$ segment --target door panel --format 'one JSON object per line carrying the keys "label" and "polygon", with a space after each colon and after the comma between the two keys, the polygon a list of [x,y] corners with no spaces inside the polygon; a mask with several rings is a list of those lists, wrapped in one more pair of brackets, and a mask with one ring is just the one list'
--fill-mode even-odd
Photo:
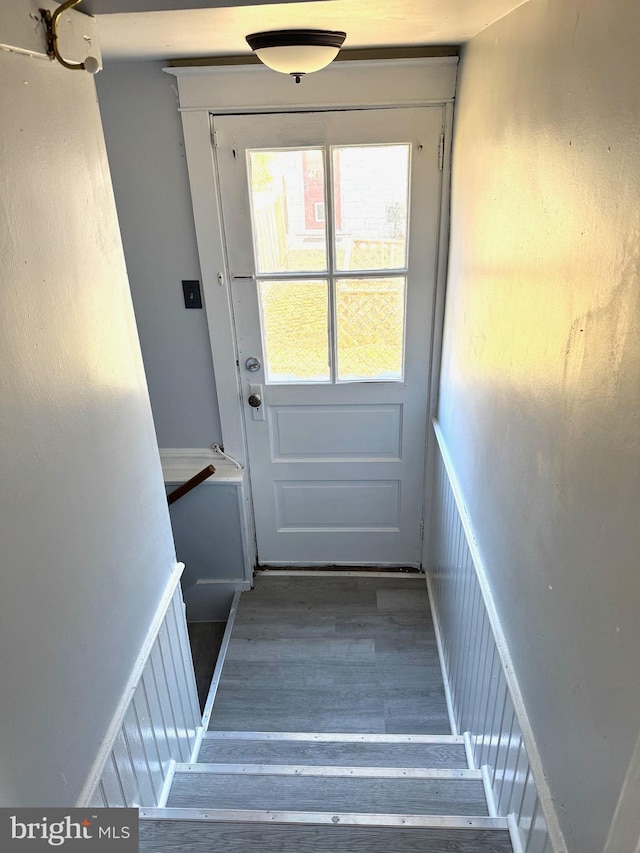
{"label": "door panel", "polygon": [[391,459],[400,460],[401,438],[401,406],[368,405],[316,406],[304,406],[270,407],[272,448],[272,461],[288,460],[325,462],[331,459],[343,459],[365,457],[372,459]]}
{"label": "door panel", "polygon": [[279,481],[275,482],[277,527],[278,532],[297,531],[325,531],[329,532],[350,530],[354,532],[369,530],[386,530],[399,533],[399,505],[400,485],[398,481],[386,480],[376,481],[369,479],[361,482],[353,480],[333,481],[324,479],[316,481]]}
{"label": "door panel", "polygon": [[[429,380],[441,180],[437,157],[444,113],[441,107],[303,114],[215,117],[216,153],[242,387],[259,560],[263,564],[419,565]],[[249,406],[249,396],[258,389],[262,402],[259,408]]]}

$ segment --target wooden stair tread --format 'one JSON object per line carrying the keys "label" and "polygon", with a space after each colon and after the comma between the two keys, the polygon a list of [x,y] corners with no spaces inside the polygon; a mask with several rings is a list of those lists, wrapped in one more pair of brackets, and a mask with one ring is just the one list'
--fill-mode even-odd
{"label": "wooden stair tread", "polygon": [[464,745],[460,743],[383,743],[367,742],[353,743],[336,741],[332,742],[320,741],[226,739],[204,739],[198,760],[202,762],[235,763],[285,764],[400,767],[415,766],[437,768],[467,768],[467,763]]}
{"label": "wooden stair tread", "polygon": [[227,853],[324,853],[438,853],[448,849],[455,849],[457,853],[513,853],[508,832],[504,829],[452,829],[440,828],[416,829],[353,826],[264,824],[162,820],[155,821],[142,819],[140,826],[140,853],[182,853],[185,849],[192,853],[209,853],[213,850],[223,850]]}
{"label": "wooden stair tread", "polygon": [[447,815],[488,815],[483,785],[480,780],[344,777],[256,775],[189,773],[180,773],[175,776],[168,801],[167,807],[238,809],[245,808],[288,811],[325,812],[403,813]]}

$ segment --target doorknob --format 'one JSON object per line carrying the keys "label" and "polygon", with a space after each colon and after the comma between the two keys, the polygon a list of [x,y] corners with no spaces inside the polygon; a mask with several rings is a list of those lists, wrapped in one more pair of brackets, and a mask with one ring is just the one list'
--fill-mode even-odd
{"label": "doorknob", "polygon": [[255,421],[265,421],[265,408],[263,405],[263,388],[261,384],[250,384],[248,390],[249,395],[247,401],[252,409],[252,419]]}

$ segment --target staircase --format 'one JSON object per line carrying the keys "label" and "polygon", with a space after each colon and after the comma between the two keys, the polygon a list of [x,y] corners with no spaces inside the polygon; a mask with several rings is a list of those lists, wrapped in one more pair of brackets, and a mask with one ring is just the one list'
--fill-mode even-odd
{"label": "staircase", "polygon": [[204,737],[196,764],[178,764],[165,808],[140,810],[140,853],[161,853],[182,850],[192,853],[307,853],[475,853],[512,853],[506,818],[490,817],[480,770],[469,768],[462,736],[414,734],[356,734],[208,731]]}

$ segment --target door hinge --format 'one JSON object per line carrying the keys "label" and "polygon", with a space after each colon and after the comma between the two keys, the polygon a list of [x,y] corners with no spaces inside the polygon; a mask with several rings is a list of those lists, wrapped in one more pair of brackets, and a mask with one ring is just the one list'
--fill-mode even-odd
{"label": "door hinge", "polygon": [[420,540],[423,541],[424,537],[424,520],[419,521],[419,532]]}
{"label": "door hinge", "polygon": [[444,132],[440,136],[438,154],[438,169],[443,172],[444,162],[445,140]]}
{"label": "door hinge", "polygon": [[213,147],[216,148],[218,147],[218,138],[217,131],[216,129],[212,129],[212,137]]}

